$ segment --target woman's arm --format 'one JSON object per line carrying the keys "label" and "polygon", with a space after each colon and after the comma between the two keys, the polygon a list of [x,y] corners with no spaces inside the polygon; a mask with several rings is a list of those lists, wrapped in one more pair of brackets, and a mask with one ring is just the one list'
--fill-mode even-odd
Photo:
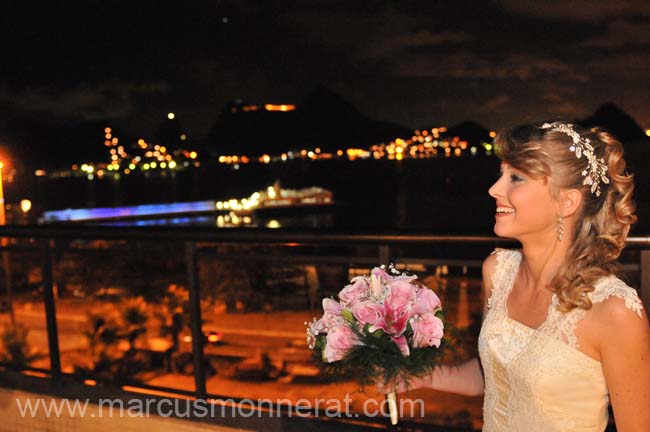
{"label": "woman's arm", "polygon": [[457,366],[449,366],[443,365],[435,369],[431,375],[428,387],[437,390],[469,396],[479,396],[483,394],[484,390],[484,382],[480,364],[477,358],[474,358]]}
{"label": "woman's arm", "polygon": [[646,314],[644,309],[641,317],[626,307],[623,300],[614,297],[594,306],[595,317],[594,326],[599,335],[599,350],[612,406],[618,432],[650,431],[650,330]]}
{"label": "woman's arm", "polygon": [[395,385],[378,385],[379,392],[386,393],[394,391],[398,393],[404,392],[410,390],[425,388],[459,394],[469,396],[479,396],[483,394],[484,387],[482,374],[478,359],[474,358],[466,362],[455,366],[442,365],[435,368],[431,374],[426,375],[419,377],[412,377],[407,381],[403,381]]}
{"label": "woman's arm", "polygon": [[[478,396],[483,394],[484,390],[484,380],[480,364],[478,359],[474,358],[464,363],[453,366],[443,365],[436,367],[431,374],[420,377],[411,378],[408,382],[402,382],[395,386],[379,386],[379,390],[382,392],[394,391],[399,392],[421,388],[430,388],[436,390],[470,396]],[[491,254],[484,261],[482,267],[483,284],[482,297],[484,308],[486,312],[486,303],[492,292],[492,279],[496,266],[496,254]]]}

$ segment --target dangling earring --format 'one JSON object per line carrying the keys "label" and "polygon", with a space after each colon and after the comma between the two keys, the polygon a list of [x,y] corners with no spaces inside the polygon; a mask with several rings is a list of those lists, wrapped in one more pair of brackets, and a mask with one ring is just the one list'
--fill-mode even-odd
{"label": "dangling earring", "polygon": [[558,217],[558,222],[557,235],[558,241],[562,241],[564,232],[564,227],[562,215]]}

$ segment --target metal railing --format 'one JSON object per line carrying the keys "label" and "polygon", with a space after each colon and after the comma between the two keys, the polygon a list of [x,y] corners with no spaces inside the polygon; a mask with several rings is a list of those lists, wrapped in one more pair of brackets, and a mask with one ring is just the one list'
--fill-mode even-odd
{"label": "metal railing", "polygon": [[[342,263],[349,262],[372,265],[379,263],[396,262],[421,263],[429,265],[447,264],[475,268],[481,266],[482,259],[448,259],[444,257],[413,257],[403,256],[400,251],[401,246],[460,245],[476,245],[487,247],[515,245],[514,241],[488,236],[449,236],[424,233],[333,233],[314,231],[228,229],[161,227],[117,227],[53,225],[47,226],[0,226],[0,237],[30,240],[27,246],[9,245],[0,250],[40,250],[42,262],[42,279],[50,363],[49,373],[54,384],[58,385],[62,377],[52,272],[52,254],[53,242],[60,240],[114,240],[178,242],[183,245],[191,322],[192,348],[194,368],[195,398],[205,399],[209,396],[206,390],[206,375],[202,342],[200,290],[196,256],[202,252],[204,244],[251,244],[285,246],[361,246],[375,248],[375,253],[350,256],[307,255],[303,254],[282,255],[282,259],[289,257],[297,262]],[[627,243],[630,249],[639,250],[639,262],[626,264],[625,270],[640,271],[640,293],[647,310],[650,306],[650,237],[630,237]],[[262,254],[246,254],[241,257],[253,260],[272,260],[278,258]],[[165,389],[173,392],[180,393],[173,389]]]}

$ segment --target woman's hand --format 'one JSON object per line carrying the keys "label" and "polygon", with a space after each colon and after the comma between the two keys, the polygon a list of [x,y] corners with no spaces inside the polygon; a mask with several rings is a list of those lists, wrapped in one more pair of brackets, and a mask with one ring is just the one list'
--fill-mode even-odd
{"label": "woman's hand", "polygon": [[431,374],[427,374],[423,376],[412,376],[407,379],[394,380],[385,384],[383,379],[377,385],[377,389],[379,393],[387,394],[392,392],[401,393],[408,391],[431,386]]}

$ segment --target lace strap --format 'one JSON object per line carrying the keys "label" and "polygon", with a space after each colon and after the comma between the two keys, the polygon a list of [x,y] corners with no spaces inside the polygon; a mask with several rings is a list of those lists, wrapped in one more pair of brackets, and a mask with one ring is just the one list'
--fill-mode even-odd
{"label": "lace strap", "polygon": [[[624,300],[626,307],[635,312],[640,318],[642,315],[643,305],[638,295],[637,291],[615,276],[608,276],[597,281],[592,292],[587,293],[593,305],[602,302],[613,296]],[[588,311],[580,308],[576,308],[565,314],[561,313],[557,308],[558,302],[557,298],[554,294],[553,299],[553,308],[549,315],[546,326],[542,330],[543,333],[554,335],[567,343],[574,348],[580,348],[575,331],[578,325],[586,316]]]}
{"label": "lace strap", "polygon": [[642,317],[643,305],[636,290],[628,285],[620,279],[614,276],[610,276],[597,281],[594,291],[589,293],[589,297],[592,303],[600,303],[612,296],[624,300],[626,308],[635,312],[640,317]]}
{"label": "lace strap", "polygon": [[490,297],[487,301],[487,305],[488,309],[502,311],[504,306],[504,301],[512,286],[516,272],[521,256],[519,251],[500,248],[496,248],[491,254],[496,254],[496,265],[494,273],[492,276],[492,292]]}

